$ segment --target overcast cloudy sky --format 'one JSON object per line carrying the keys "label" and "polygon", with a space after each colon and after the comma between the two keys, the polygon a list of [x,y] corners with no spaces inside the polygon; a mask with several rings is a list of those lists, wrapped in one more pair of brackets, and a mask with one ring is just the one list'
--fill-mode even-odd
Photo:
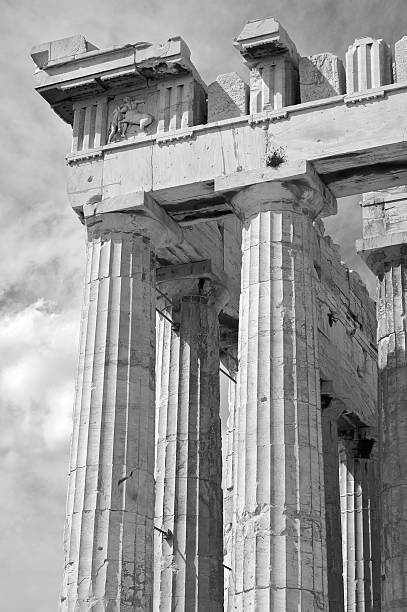
{"label": "overcast cloudy sky", "polygon": [[[65,195],[65,173],[64,156],[70,148],[70,131],[33,90],[31,79],[34,67],[29,56],[30,46],[81,32],[98,47],[142,41],[163,42],[172,35],[182,35],[191,48],[193,61],[208,84],[220,73],[237,70],[244,74],[239,54],[232,48],[232,40],[248,19],[273,15],[283,23],[303,56],[328,50],[343,57],[347,47],[357,35],[372,35],[393,43],[407,33],[406,0],[277,0],[248,2],[244,0],[160,0],[0,0],[1,14],[0,61],[2,73],[1,151],[0,332],[0,573],[1,609],[10,612],[55,612],[63,563],[62,540],[71,409],[73,396],[84,258],[84,245],[81,227],[70,210]],[[360,210],[355,199],[347,199],[329,230],[343,247],[343,258],[368,279],[353,250],[354,239],[359,235]]]}

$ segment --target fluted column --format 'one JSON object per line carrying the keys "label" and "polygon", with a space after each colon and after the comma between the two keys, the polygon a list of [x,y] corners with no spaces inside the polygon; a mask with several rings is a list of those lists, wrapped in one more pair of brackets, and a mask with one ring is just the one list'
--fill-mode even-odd
{"label": "fluted column", "polygon": [[152,610],[153,520],[154,508],[154,382],[155,342],[155,291],[154,248],[162,242],[167,233],[155,219],[128,213],[93,214],[86,219],[87,241],[87,265],[73,429],[65,537],[66,560],[60,611],[65,612],[128,612]]}
{"label": "fluted column", "polygon": [[233,527],[233,586],[230,590],[229,611],[291,610],[307,612],[328,609],[325,537],[325,516],[317,326],[315,303],[315,273],[312,256],[314,235],[312,219],[324,204],[313,190],[304,193],[300,186],[270,183],[247,188],[234,197],[232,203],[243,220],[241,292],[239,330],[239,361],[237,409],[238,452]]}
{"label": "fluted column", "polygon": [[407,609],[407,458],[406,454],[407,442],[406,408],[407,386],[406,335],[407,275],[407,248],[403,247],[399,253],[399,257],[388,264],[383,274],[379,277],[377,310],[378,316],[379,370],[379,401],[381,406],[379,428],[381,436],[381,463],[382,485],[381,495],[382,517],[382,572],[385,576],[382,586],[382,612],[395,611],[400,612]]}
{"label": "fluted column", "polygon": [[169,343],[166,349],[167,365],[162,367],[161,397],[159,404],[157,467],[156,524],[169,535],[161,537],[161,549],[155,557],[160,566],[156,571],[155,610],[162,612],[180,611],[220,612],[223,608],[223,564],[221,461],[221,437],[219,407],[219,345],[218,302],[210,282],[206,281],[203,285],[195,283],[193,289],[179,299],[179,309],[172,308],[171,314],[175,325],[164,334]]}
{"label": "fluted column", "polygon": [[380,490],[380,500],[382,528],[381,546],[382,602],[382,612],[401,612],[407,610],[407,433],[406,407],[407,385],[406,332],[407,289],[407,237],[405,229],[405,221],[407,213],[407,191],[405,187],[381,193],[365,194],[362,204],[363,218],[363,239],[357,243],[358,251],[378,278],[377,293],[379,393],[379,458],[381,479]]}
{"label": "fluted column", "polygon": [[322,396],[322,434],[324,461],[324,481],[326,524],[328,585],[329,612],[343,612],[344,604],[343,581],[342,539],[341,534],[341,516],[339,474],[338,431],[338,418],[345,408],[339,400]]}
{"label": "fluted column", "polygon": [[[156,375],[157,379],[156,410],[157,429],[156,435],[155,502],[155,526],[164,531],[164,516],[167,508],[173,509],[173,502],[175,483],[176,440],[177,424],[177,394],[173,391],[179,386],[173,383],[179,379],[179,332],[172,323],[173,310],[170,303],[162,303],[162,314],[158,315],[158,352],[159,360],[157,364]],[[154,534],[154,603],[153,607],[156,612],[160,611],[161,574],[163,562],[172,551],[172,544],[173,524],[167,538],[161,531],[156,530]],[[168,534],[169,526],[165,530]]]}
{"label": "fluted column", "polygon": [[231,569],[233,550],[232,528],[233,522],[233,510],[235,482],[235,462],[237,450],[236,445],[237,438],[236,421],[236,388],[237,366],[237,347],[233,347],[232,351],[224,361],[224,365],[227,369],[231,378],[228,381],[228,415],[226,428],[225,447],[223,457],[223,530],[224,535],[223,539],[224,555],[224,600],[225,606],[227,605],[229,586],[232,580]]}
{"label": "fluted column", "polygon": [[379,498],[380,488],[380,478],[378,460],[378,446],[375,442],[369,458],[366,462],[367,468],[367,488],[364,497],[367,499],[364,505],[367,509],[367,518],[365,530],[367,531],[368,545],[368,572],[370,580],[368,584],[366,599],[372,602],[371,607],[372,612],[381,612],[381,582],[382,584],[381,567],[380,530],[381,522]]}
{"label": "fluted column", "polygon": [[345,612],[371,612],[380,610],[380,602],[377,597],[377,593],[380,589],[380,574],[377,570],[380,559],[375,541],[378,535],[377,530],[377,518],[374,506],[375,488],[378,484],[374,480],[374,465],[370,455],[374,440],[361,433],[370,430],[364,427],[359,428],[355,425],[354,430],[350,429],[341,438],[339,446],[340,468],[341,511],[343,549],[343,569]]}

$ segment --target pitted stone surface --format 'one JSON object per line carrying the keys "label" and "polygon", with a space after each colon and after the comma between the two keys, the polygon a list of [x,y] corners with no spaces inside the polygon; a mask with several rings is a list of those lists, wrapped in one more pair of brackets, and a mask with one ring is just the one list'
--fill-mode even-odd
{"label": "pitted stone surface", "polygon": [[395,43],[394,55],[395,77],[395,82],[401,82],[407,80],[407,36],[405,36]]}
{"label": "pitted stone surface", "polygon": [[167,312],[176,323],[173,328],[163,316],[159,322],[159,333],[162,339],[158,377],[157,417],[158,421],[156,479],[155,524],[165,531],[171,530],[171,537],[164,538],[158,533],[155,539],[155,571],[154,608],[156,612],[187,611],[192,610],[218,612],[223,611],[223,556],[220,419],[219,414],[219,329],[217,307],[209,303],[211,300],[195,291],[195,295],[183,296],[177,313],[171,306]]}
{"label": "pitted stone surface", "polygon": [[345,83],[346,79],[344,67],[342,61],[336,56],[330,53],[323,53],[306,57],[301,57],[299,64],[299,73],[301,102],[306,102],[326,98],[345,93]]}
{"label": "pitted stone surface", "polygon": [[97,50],[97,47],[85,39],[84,35],[78,34],[76,35],[57,40],[44,43],[34,46],[31,50],[31,56],[33,60],[39,68],[44,68],[48,63],[58,61],[72,59],[89,51]]}
{"label": "pitted stone surface", "polygon": [[248,114],[249,87],[236,72],[230,73],[219,75],[214,82],[209,85],[208,90],[208,122],[212,122]]}
{"label": "pitted stone surface", "polygon": [[406,566],[407,562],[407,522],[406,517],[407,463],[406,456],[407,434],[405,412],[405,400],[407,389],[406,362],[406,341],[407,333],[405,316],[407,300],[407,236],[406,227],[407,205],[407,191],[397,188],[381,192],[365,194],[362,202],[363,222],[363,240],[358,241],[357,248],[373,272],[377,274],[378,365],[380,385],[379,406],[380,452],[381,472],[380,492],[382,515],[381,550],[382,558],[382,612],[404,612],[407,608]]}

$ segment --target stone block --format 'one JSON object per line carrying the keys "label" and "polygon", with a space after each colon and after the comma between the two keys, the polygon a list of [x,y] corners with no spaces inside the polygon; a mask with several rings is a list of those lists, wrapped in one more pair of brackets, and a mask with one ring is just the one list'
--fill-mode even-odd
{"label": "stone block", "polygon": [[407,36],[405,36],[395,43],[394,55],[395,81],[399,82],[407,80]]}
{"label": "stone block", "polygon": [[251,71],[250,80],[250,113],[255,113],[272,110],[278,110],[282,108],[299,102],[298,70],[299,56],[295,46],[282,26],[274,18],[266,18],[249,21],[235,40],[234,44],[240,51]]}
{"label": "stone block", "polygon": [[278,56],[266,57],[251,68],[250,75],[250,114],[266,111],[277,110],[298,103],[299,98],[298,70],[292,63],[288,54],[282,54]]}
{"label": "stone block", "polygon": [[298,65],[298,54],[295,45],[279,22],[270,16],[269,18],[252,20],[247,22],[242,31],[235,40],[234,44],[245,58],[249,60],[272,55],[277,55],[287,51],[295,64]]}
{"label": "stone block", "polygon": [[389,46],[383,40],[379,39],[378,40],[365,36],[356,39],[353,44],[349,46],[346,55],[346,90],[348,94],[379,87],[391,83],[392,79],[391,60],[391,54]]}
{"label": "stone block", "polygon": [[248,114],[249,87],[236,72],[230,73],[219,75],[214,82],[209,85],[208,90],[208,122],[212,122]]}
{"label": "stone block", "polygon": [[299,63],[299,73],[301,102],[306,102],[331,97],[345,93],[345,83],[346,79],[344,67],[342,61],[336,56],[330,53],[323,53],[306,57],[301,57]]}
{"label": "stone block", "polygon": [[31,50],[31,56],[35,64],[41,69],[51,62],[57,61],[59,60],[73,58],[78,55],[79,55],[98,48],[91,43],[88,42],[83,35],[79,34],[54,41],[51,41],[34,46]]}

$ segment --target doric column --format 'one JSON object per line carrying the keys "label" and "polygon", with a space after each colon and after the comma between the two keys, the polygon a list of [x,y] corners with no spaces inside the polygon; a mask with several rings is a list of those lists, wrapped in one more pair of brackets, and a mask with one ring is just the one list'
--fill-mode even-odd
{"label": "doric column", "polygon": [[381,522],[379,498],[380,488],[380,480],[378,456],[378,445],[376,441],[371,451],[369,459],[366,461],[367,473],[367,487],[364,493],[364,507],[367,508],[365,531],[368,544],[367,556],[368,560],[368,566],[367,570],[370,580],[368,585],[366,599],[372,602],[371,608],[372,612],[379,612],[381,609],[381,581],[382,583],[381,567],[380,532]]}
{"label": "doric column", "polygon": [[183,282],[172,290],[172,305],[167,312],[174,324],[164,321],[164,349],[167,362],[162,364],[160,387],[158,437],[155,523],[164,532],[156,535],[156,577],[154,609],[158,612],[221,611],[223,607],[223,557],[221,463],[221,436],[219,406],[219,328],[218,320],[219,304],[217,285],[207,279]]}
{"label": "doric column", "polygon": [[232,204],[243,221],[241,291],[239,329],[239,367],[237,393],[237,432],[236,490],[234,497],[232,579],[228,610],[244,611],[255,610],[293,610],[305,612],[328,610],[327,584],[320,388],[318,357],[318,333],[315,308],[316,274],[313,264],[314,230],[312,222],[324,205],[321,195],[301,182],[295,183],[265,183],[246,188],[233,197]]}
{"label": "doric column", "polygon": [[224,604],[226,609],[228,599],[229,587],[232,580],[231,570],[233,550],[232,528],[233,522],[233,512],[235,481],[235,463],[237,434],[236,427],[236,408],[237,348],[237,344],[224,351],[222,362],[224,370],[229,376],[227,383],[227,407],[228,413],[226,423],[226,430],[223,434],[223,461],[222,470],[223,474],[222,478],[223,498],[223,542],[224,564]]}
{"label": "doric column", "polygon": [[356,612],[356,529],[360,526],[356,523],[355,504],[355,466],[354,457],[349,444],[347,440],[342,440],[339,448],[340,466],[341,519],[342,525],[343,557],[344,608],[346,612]]}
{"label": "doric column", "polygon": [[170,546],[173,531],[164,533],[163,524],[164,505],[172,507],[172,502],[175,479],[176,437],[177,411],[177,398],[173,390],[173,380],[178,380],[179,372],[179,334],[172,322],[173,313],[171,302],[160,300],[160,309],[162,314],[158,315],[157,353],[156,376],[156,454],[155,477],[155,523],[156,529],[154,535],[154,598],[153,607],[155,611],[159,612],[160,608],[161,568],[166,543]]}
{"label": "doric column", "polygon": [[382,529],[381,547],[382,561],[382,612],[401,612],[407,610],[407,445],[406,408],[407,384],[406,336],[407,279],[407,234],[405,230],[405,220],[407,212],[407,192],[399,188],[387,192],[364,195],[362,205],[364,225],[363,230],[363,240],[359,241],[357,247],[365,261],[378,276],[377,291],[379,393],[379,457],[381,476],[380,494]]}
{"label": "doric column", "polygon": [[374,472],[375,468],[371,453],[374,441],[369,434],[371,428],[352,426],[351,420],[345,417],[344,421],[348,421],[348,429],[341,432],[339,447],[340,471],[341,512],[343,552],[344,605],[346,612],[370,612],[378,610],[380,602],[377,597],[377,592],[380,588],[380,574],[377,570],[379,560],[375,546],[374,539],[377,535],[377,517],[375,511],[375,491]]}
{"label": "doric column", "polygon": [[328,586],[329,612],[343,612],[344,604],[343,579],[342,540],[341,531],[341,516],[339,474],[338,431],[338,418],[345,408],[343,403],[324,394],[324,382],[321,386],[322,396],[321,400],[322,406],[322,434],[324,465],[324,480],[326,527]]}
{"label": "doric column", "polygon": [[61,600],[61,612],[114,612],[152,611],[153,529],[154,501],[154,398],[155,326],[155,248],[169,238],[172,228],[178,240],[181,235],[175,223],[168,219],[169,227],[163,225],[164,213],[160,214],[161,222],[147,215],[143,207],[143,215],[127,212],[98,214],[95,209],[86,211],[90,216],[85,219],[87,235],[87,265],[74,416],[65,538],[65,572]]}

